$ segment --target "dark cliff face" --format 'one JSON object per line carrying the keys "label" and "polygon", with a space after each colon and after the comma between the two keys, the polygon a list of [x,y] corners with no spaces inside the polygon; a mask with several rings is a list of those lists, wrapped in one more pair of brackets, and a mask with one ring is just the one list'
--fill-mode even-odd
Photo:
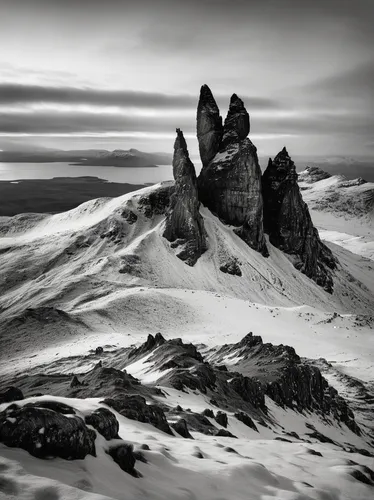
{"label": "dark cliff face", "polygon": [[166,217],[165,228],[163,235],[166,239],[172,243],[172,248],[178,248],[177,256],[187,264],[193,266],[197,260],[207,248],[206,237],[203,220],[199,212],[200,204],[198,199],[197,180],[194,166],[190,159],[183,133],[177,128],[177,137],[174,146],[173,171],[175,182],[175,189],[170,201],[170,207]]}
{"label": "dark cliff face", "polygon": [[331,251],[321,241],[317,230],[313,225],[306,203],[303,201],[297,181],[297,175],[295,166],[285,147],[273,160],[269,159],[268,167],[263,175],[262,182],[264,205],[264,224],[265,232],[269,234],[270,242],[275,246],[290,255],[294,256],[294,266],[332,294],[333,289],[333,280],[330,270],[336,268],[336,262]]}
{"label": "dark cliff face", "polygon": [[[198,179],[199,199],[206,206],[225,223],[236,226],[235,232],[252,248],[268,256],[263,230],[263,205],[261,187],[261,171],[258,160],[256,148],[247,137],[249,130],[249,116],[241,100],[234,94],[231,99],[230,105],[218,151],[210,162],[206,163],[202,155],[203,168]],[[201,127],[202,113],[198,111],[198,137],[201,150],[204,143],[199,136],[199,131]],[[203,109],[204,103],[200,97],[199,110]]]}
{"label": "dark cliff face", "polygon": [[223,132],[222,119],[220,115],[219,109],[213,96],[211,91],[207,85],[203,85],[201,88],[197,112],[197,135],[199,146],[200,155],[203,166],[207,165],[211,161],[218,151],[222,138]]}

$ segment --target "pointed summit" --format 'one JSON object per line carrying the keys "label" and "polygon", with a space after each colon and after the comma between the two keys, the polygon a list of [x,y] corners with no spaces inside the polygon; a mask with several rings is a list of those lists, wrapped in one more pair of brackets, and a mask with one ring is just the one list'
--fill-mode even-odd
{"label": "pointed summit", "polygon": [[172,248],[178,248],[177,257],[185,262],[192,267],[207,248],[206,239],[206,234],[202,217],[200,214],[200,203],[198,199],[197,181],[195,168],[189,157],[187,146],[183,133],[180,129],[176,129],[177,135],[174,146],[173,167],[173,173],[175,181],[175,189],[170,201],[170,207],[166,217],[165,228],[163,235],[168,241],[172,243]]}
{"label": "pointed summit", "polygon": [[220,115],[219,109],[211,91],[207,85],[202,85],[200,92],[200,97],[197,110],[197,135],[199,146],[200,155],[203,166],[207,165],[211,161],[218,151],[221,143],[223,133],[222,118]]}
{"label": "pointed summit", "polygon": [[248,136],[250,129],[250,121],[248,112],[247,112],[243,102],[236,94],[233,94],[231,98],[228,113],[224,125],[224,133],[222,143],[222,147],[226,146],[230,143],[244,140]]}
{"label": "pointed summit", "polygon": [[331,294],[333,290],[333,281],[331,271],[336,268],[336,263],[332,253],[321,241],[317,230],[313,225],[307,205],[303,200],[297,181],[297,175],[295,165],[284,146],[273,160],[269,159],[268,166],[263,175],[262,180],[264,207],[264,231],[269,234],[270,242],[286,253],[292,255],[295,267],[312,279]]}

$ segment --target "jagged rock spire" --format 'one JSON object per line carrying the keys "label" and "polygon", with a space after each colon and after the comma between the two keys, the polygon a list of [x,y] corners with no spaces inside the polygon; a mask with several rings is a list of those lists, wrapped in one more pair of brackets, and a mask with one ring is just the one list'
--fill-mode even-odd
{"label": "jagged rock spire", "polygon": [[203,166],[207,165],[211,161],[218,151],[221,143],[223,133],[222,118],[220,115],[219,109],[211,91],[207,85],[202,85],[200,92],[200,96],[197,111],[197,136],[199,144],[200,155]]}
{"label": "jagged rock spire", "polygon": [[270,242],[283,251],[295,257],[294,262],[295,267],[312,279],[319,285],[323,287],[332,294],[333,288],[333,281],[330,269],[336,268],[336,262],[331,251],[321,241],[317,230],[313,225],[307,205],[303,200],[297,181],[297,175],[295,165],[284,146],[273,160],[270,159],[262,179],[264,207],[264,231],[269,234]]}
{"label": "jagged rock spire", "polygon": [[[206,206],[224,222],[231,225],[236,226],[235,232],[252,248],[268,256],[263,230],[263,208],[261,184],[261,171],[258,160],[256,148],[247,137],[249,130],[249,116],[241,99],[235,94],[231,97],[229,110],[225,122],[223,138],[217,148],[217,140],[221,136],[217,133],[209,144],[215,145],[209,148],[209,155],[204,154],[207,152],[205,137],[201,132],[207,124],[206,116],[219,118],[219,110],[209,88],[203,85],[201,92],[198,111],[198,137],[203,168],[198,179],[199,199]],[[212,134],[214,121],[210,121],[209,133]]]}
{"label": "jagged rock spire", "polygon": [[247,112],[243,102],[236,94],[233,94],[231,98],[228,113],[224,125],[224,133],[222,143],[222,147],[224,147],[231,142],[235,142],[243,140],[248,136],[250,129],[250,121],[248,112]]}
{"label": "jagged rock spire", "polygon": [[165,228],[163,235],[166,239],[172,243],[172,248],[178,248],[177,256],[191,266],[195,264],[197,260],[207,248],[206,238],[206,234],[202,217],[199,212],[200,204],[198,197],[197,180],[194,166],[190,159],[185,139],[181,130],[177,129],[177,135],[174,146],[173,171],[175,182],[175,189],[170,202],[170,207],[166,217]]}

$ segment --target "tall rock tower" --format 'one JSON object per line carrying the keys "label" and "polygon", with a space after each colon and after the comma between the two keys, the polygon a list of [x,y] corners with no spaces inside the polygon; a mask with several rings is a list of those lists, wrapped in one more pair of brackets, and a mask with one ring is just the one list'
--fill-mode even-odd
{"label": "tall rock tower", "polygon": [[268,254],[263,231],[263,205],[261,183],[261,171],[258,160],[256,148],[247,136],[250,129],[249,116],[241,99],[235,93],[231,98],[228,114],[222,130],[218,106],[209,88],[205,84],[201,89],[197,113],[197,135],[199,143],[200,154],[203,167],[198,180],[199,200],[224,222],[235,227],[235,232],[252,248],[267,256]]}
{"label": "tall rock tower", "polygon": [[278,248],[293,257],[294,266],[332,294],[333,286],[333,279],[330,271],[336,267],[336,261],[330,249],[321,242],[317,229],[313,225],[307,205],[303,200],[297,181],[296,168],[285,147],[273,160],[269,159],[269,163],[263,175],[264,221],[265,232],[269,234],[270,242]]}
{"label": "tall rock tower", "polygon": [[193,266],[202,254],[207,249],[206,236],[203,219],[199,212],[200,204],[198,197],[197,179],[194,166],[190,159],[185,139],[181,130],[177,129],[177,135],[174,146],[173,167],[173,173],[175,181],[175,189],[171,197],[170,206],[166,217],[165,228],[163,235],[166,239],[172,243],[172,247],[178,249],[177,257],[186,262],[187,265]]}

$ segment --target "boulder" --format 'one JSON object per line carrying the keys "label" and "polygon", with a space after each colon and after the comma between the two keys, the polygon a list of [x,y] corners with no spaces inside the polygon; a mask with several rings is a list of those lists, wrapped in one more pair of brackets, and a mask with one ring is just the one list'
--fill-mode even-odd
{"label": "boulder", "polygon": [[14,403],[0,414],[0,441],[7,446],[21,448],[27,451],[32,455],[39,458],[56,457],[67,459],[84,459],[88,454],[96,456],[95,445],[96,433],[87,427],[82,419],[76,416],[67,416],[51,409],[34,406],[19,407]]}
{"label": "boulder", "polygon": [[177,128],[177,136],[174,146],[173,171],[175,182],[175,189],[170,201],[170,206],[166,216],[165,227],[163,235],[168,241],[172,243],[172,248],[178,248],[177,256],[187,264],[193,266],[201,255],[207,250],[206,234],[203,219],[200,213],[200,203],[198,199],[197,179],[194,166],[190,159],[185,139],[181,130]]}
{"label": "boulder", "polygon": [[124,443],[115,447],[111,447],[107,452],[120,467],[124,471],[136,477],[138,476],[136,472],[134,467],[136,462],[136,459],[134,455],[133,445]]}
{"label": "boulder", "polygon": [[331,271],[336,268],[336,260],[328,247],[321,242],[317,229],[313,225],[307,205],[303,200],[297,181],[298,177],[295,165],[285,147],[273,160],[269,159],[268,166],[263,175],[262,181],[264,205],[264,228],[269,237],[271,243],[278,248],[291,256],[294,266],[331,294],[333,291],[333,279]]}
{"label": "boulder", "polygon": [[217,423],[225,428],[227,428],[228,422],[228,418],[226,413],[221,411],[218,411],[215,417],[215,419]]}
{"label": "boulder", "polygon": [[93,427],[107,440],[115,439],[119,438],[118,432],[119,430],[119,424],[117,419],[113,413],[106,408],[102,407],[96,410],[90,415],[85,417],[85,422]]}

